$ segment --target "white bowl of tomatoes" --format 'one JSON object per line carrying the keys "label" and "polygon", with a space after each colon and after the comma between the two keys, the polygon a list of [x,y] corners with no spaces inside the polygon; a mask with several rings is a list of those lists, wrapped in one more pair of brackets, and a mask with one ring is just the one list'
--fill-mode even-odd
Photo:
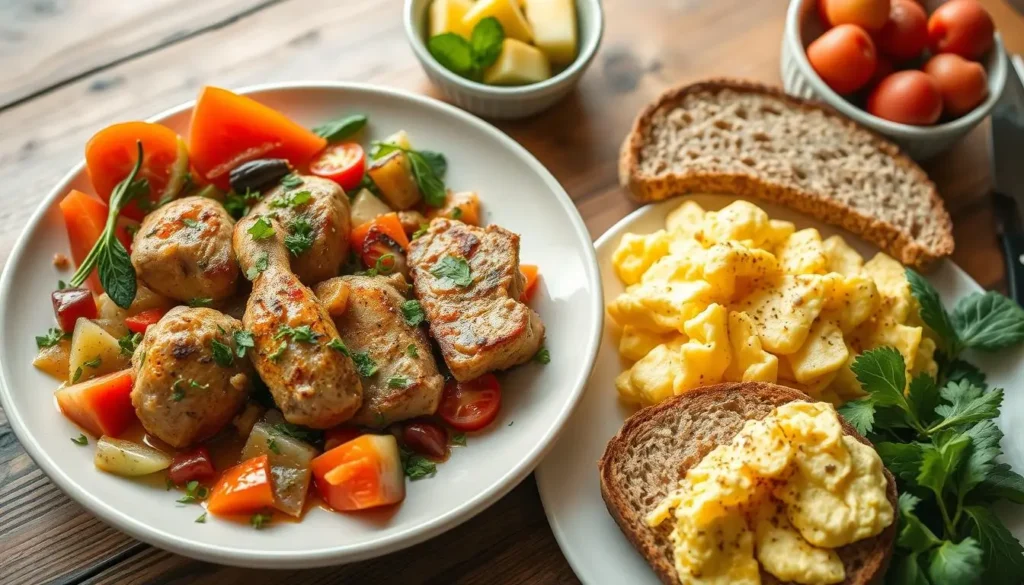
{"label": "white bowl of tomatoes", "polygon": [[976,0],[951,0],[947,2],[919,2],[915,0],[792,0],[788,11],[782,47],[781,72],[787,93],[823,101],[844,115],[895,142],[914,159],[923,160],[945,151],[986,117],[1004,89],[1007,71],[1003,46],[990,16]]}

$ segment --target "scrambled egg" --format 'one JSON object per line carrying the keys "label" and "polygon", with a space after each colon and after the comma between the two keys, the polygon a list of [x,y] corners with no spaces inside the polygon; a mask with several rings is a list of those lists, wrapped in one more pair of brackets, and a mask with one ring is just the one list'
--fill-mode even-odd
{"label": "scrambled egg", "polygon": [[726,381],[763,381],[783,384],[806,392],[813,397],[839,404],[863,394],[850,367],[858,354],[874,347],[893,346],[902,353],[910,373],[936,373],[934,340],[927,337],[901,263],[882,253],[867,261],[838,235],[823,240],[817,229],[796,230],[792,223],[771,219],[766,212],[750,202],[737,201],[718,211],[706,211],[690,200],[667,215],[665,228],[649,235],[626,234],[613,254],[612,263],[627,289],[606,307],[611,319],[621,327],[620,355],[634,364],[616,379],[620,399],[638,405],[649,405],[700,386]]}
{"label": "scrambled egg", "polygon": [[793,402],[778,407],[762,420],[748,420],[730,443],[718,446],[687,472],[679,485],[647,516],[647,524],[657,526],[673,517],[675,524],[670,536],[674,549],[675,563],[681,582],[690,585],[742,584],[760,585],[759,567],[781,580],[811,585],[825,585],[844,581],[845,569],[835,549],[878,534],[894,522],[894,511],[886,495],[887,483],[880,458],[873,449],[844,434],[834,407],[827,403]]}

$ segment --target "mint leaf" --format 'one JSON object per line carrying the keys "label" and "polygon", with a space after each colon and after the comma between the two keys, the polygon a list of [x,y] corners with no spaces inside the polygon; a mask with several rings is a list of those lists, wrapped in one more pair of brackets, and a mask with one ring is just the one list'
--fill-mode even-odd
{"label": "mint leaf", "polygon": [[970,444],[971,440],[968,435],[959,435],[939,445],[922,445],[923,455],[920,471],[916,479],[917,484],[932,490],[938,498],[942,498],[944,489],[947,481],[959,467]]}
{"label": "mint leaf", "polygon": [[67,336],[65,334],[60,328],[50,328],[44,336],[36,336],[35,338],[36,344],[38,349],[48,348],[58,344],[63,339]]}
{"label": "mint leaf", "polygon": [[922,570],[918,561],[918,555],[915,553],[903,556],[895,553],[889,569],[886,575],[886,585],[930,585]]}
{"label": "mint leaf", "polygon": [[425,319],[425,315],[421,305],[417,300],[413,299],[402,302],[400,308],[405,323],[411,327],[415,327],[421,324]]}
{"label": "mint leaf", "polygon": [[914,509],[921,500],[910,493],[901,493],[898,501],[901,526],[897,541],[898,545],[915,553],[922,553],[941,544],[941,541],[935,535],[914,513]]}
{"label": "mint leaf", "polygon": [[1013,471],[1009,464],[997,463],[990,469],[985,480],[975,488],[971,494],[971,499],[979,502],[990,503],[1000,499],[1004,499],[1019,504],[1024,504],[1024,477]]}
{"label": "mint leaf", "polygon": [[997,516],[987,508],[979,506],[969,506],[963,509],[972,523],[971,536],[978,541],[985,555],[985,568],[982,581],[987,585],[1017,585],[1024,581],[1024,549]]}
{"label": "mint leaf", "polygon": [[968,454],[957,476],[957,492],[960,496],[964,496],[988,477],[995,464],[994,460],[1002,453],[999,444],[1003,434],[992,420],[983,420],[967,430],[964,434],[971,438],[971,443]]}
{"label": "mint leaf", "polygon": [[449,32],[433,36],[427,42],[428,51],[442,66],[456,74],[464,77],[468,77],[474,74],[474,61],[472,49],[468,41],[456,33]]}
{"label": "mint leaf", "polygon": [[866,398],[847,402],[837,409],[839,414],[843,416],[860,434],[865,435],[870,433],[874,424],[875,406],[873,401],[869,398]]}
{"label": "mint leaf", "polygon": [[948,313],[943,306],[937,290],[922,276],[908,267],[905,272],[912,293],[920,307],[920,316],[922,320],[938,337],[939,345],[952,356],[960,352],[960,339]]}
{"label": "mint leaf", "polygon": [[455,286],[466,287],[472,283],[472,278],[468,262],[463,258],[446,255],[430,270],[431,274],[440,279],[445,279],[451,281]]}
{"label": "mint leaf", "polygon": [[446,173],[447,167],[447,160],[443,154],[435,151],[424,150],[415,151],[420,155],[430,168],[433,173],[440,179],[442,180]]}
{"label": "mint leaf", "polygon": [[959,543],[945,541],[928,555],[926,572],[931,583],[935,585],[975,585],[983,569],[982,559],[983,555],[982,548],[974,538],[967,538]]}
{"label": "mint leaf", "polygon": [[326,122],[311,129],[314,133],[330,142],[334,142],[342,140],[351,136],[356,133],[364,127],[368,120],[367,116],[358,114]]}
{"label": "mint leaf", "polygon": [[952,315],[952,322],[962,341],[964,346],[985,351],[994,351],[1015,345],[1024,340],[1024,310],[1012,300],[998,293],[989,291],[985,293],[975,293],[961,299],[957,304]]}
{"label": "mint leaf", "polygon": [[[935,408],[935,412],[945,419],[930,428],[929,433],[957,426],[994,418],[999,415],[999,408],[1003,399],[1003,389],[996,389],[983,393],[978,389],[974,392],[975,387],[969,385],[968,391],[955,396],[951,405],[941,405]],[[957,385],[948,385],[943,391],[951,387],[960,388],[964,383]],[[943,394],[944,399],[947,394]]]}
{"label": "mint leaf", "polygon": [[261,216],[257,219],[247,231],[251,235],[253,240],[260,240],[269,238],[273,236],[275,232],[271,223],[265,218]]}
{"label": "mint leaf", "polygon": [[475,67],[480,71],[494,64],[502,52],[502,44],[505,37],[503,27],[495,17],[486,17],[475,25],[471,33],[470,44]]}
{"label": "mint leaf", "polygon": [[409,159],[414,178],[426,204],[431,207],[443,207],[447,198],[447,191],[442,180],[435,172],[435,167],[418,151],[407,150],[406,154]]}
{"label": "mint leaf", "polygon": [[916,483],[917,477],[920,472],[925,450],[925,445],[918,443],[904,443],[882,442],[876,444],[876,450],[887,468],[898,478],[912,485]]}

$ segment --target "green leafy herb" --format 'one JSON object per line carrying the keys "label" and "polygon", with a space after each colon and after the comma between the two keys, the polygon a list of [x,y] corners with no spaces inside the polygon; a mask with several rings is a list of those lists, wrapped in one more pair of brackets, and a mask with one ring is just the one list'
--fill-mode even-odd
{"label": "green leafy herb", "polygon": [[195,480],[190,480],[185,487],[185,494],[180,498],[176,500],[177,503],[186,504],[197,503],[207,498],[209,494],[209,489]]}
{"label": "green leafy herb", "polygon": [[423,236],[429,229],[429,224],[421,224],[417,230],[412,234],[411,239],[415,240]]}
{"label": "green leafy herb", "polygon": [[360,114],[355,114],[327,122],[312,129],[314,133],[330,142],[336,142],[347,138],[355,134],[365,126],[368,120],[367,116]]}
{"label": "green leafy herb", "polygon": [[327,347],[347,356],[350,356],[350,353],[346,345],[339,338],[335,338],[327,343]]}
{"label": "green leafy herb", "polygon": [[254,340],[251,332],[244,330],[238,330],[233,333],[233,337],[235,344],[235,348],[236,356],[240,358],[244,358],[248,349],[254,348]]}
{"label": "green leafy herb", "polygon": [[74,384],[78,382],[81,378],[83,374],[83,368],[80,366],[76,368],[76,369],[71,379],[71,383]]}
{"label": "green leafy herb", "polygon": [[285,422],[283,423],[275,423],[272,427],[274,431],[282,435],[310,443],[317,443],[321,440],[323,436],[322,432],[297,425]]}
{"label": "green leafy herb", "polygon": [[298,256],[310,249],[314,243],[315,231],[312,225],[306,217],[300,216],[295,219],[287,226],[288,232],[284,240],[285,245],[293,256]]}
{"label": "green leafy herb", "polygon": [[933,584],[952,585],[971,585],[977,583],[978,577],[982,572],[983,567],[982,562],[983,552],[979,544],[973,538],[969,537],[957,543],[947,540],[929,553],[926,572],[929,579]]}
{"label": "green leafy herb", "polygon": [[355,366],[358,374],[364,378],[373,376],[378,371],[378,366],[374,360],[369,356],[367,352],[358,352],[350,354]]}
{"label": "green leafy herb", "polygon": [[83,365],[94,369],[99,367],[101,365],[102,361],[100,357],[97,357],[90,360],[83,362]]}
{"label": "green leafy herb", "polygon": [[57,290],[63,290],[67,288],[67,284],[66,282],[62,280],[58,280],[57,285]]}
{"label": "green leafy herb", "polygon": [[462,209],[459,207],[455,207],[451,210],[450,217],[451,219],[455,219],[456,220],[460,219],[463,214]]}
{"label": "green leafy herb", "polygon": [[256,279],[259,275],[267,269],[268,265],[268,254],[262,254],[257,257],[253,264],[246,272],[247,279],[251,281]]}
{"label": "green leafy herb", "polygon": [[284,193],[280,196],[270,201],[269,206],[273,208],[294,208],[305,204],[312,200],[312,194],[308,191],[289,191]]}
{"label": "green leafy herb", "polygon": [[250,525],[257,530],[262,529],[265,525],[269,524],[272,519],[271,514],[267,513],[254,513],[250,518]]}
{"label": "green leafy herb", "polygon": [[396,389],[406,389],[410,387],[412,383],[408,377],[402,376],[393,376],[388,379],[388,387]]}
{"label": "green leafy herb", "polygon": [[493,17],[486,17],[477,23],[471,32],[470,43],[476,67],[481,70],[493,65],[500,56],[504,38],[504,30],[499,21]]}
{"label": "green leafy herb", "polygon": [[216,339],[212,339],[211,342],[212,353],[215,363],[223,367],[231,367],[234,363],[234,354],[230,346]]}
{"label": "green leafy herb", "polygon": [[247,231],[251,236],[253,240],[263,240],[271,237],[276,233],[272,225],[266,218],[261,216],[253,224]]}
{"label": "green leafy herb", "polygon": [[285,189],[292,189],[300,187],[305,182],[299,176],[293,173],[290,173],[281,178],[280,183]]}
{"label": "green leafy herb", "polygon": [[65,332],[58,328],[50,328],[44,336],[36,336],[35,341],[38,349],[43,349],[57,345],[62,339],[66,338]]}
{"label": "green leafy herb", "polygon": [[869,399],[863,399],[846,402],[837,410],[860,434],[867,434],[873,426],[874,420],[874,402]]}
{"label": "green leafy herb", "polygon": [[287,341],[282,340],[278,348],[268,355],[268,359],[275,362],[282,357],[284,352],[287,348]]}
{"label": "green leafy herb", "polygon": [[544,365],[549,364],[551,360],[550,353],[548,349],[542,346],[536,353],[533,357],[533,361]]}
{"label": "green leafy herb", "polygon": [[281,325],[273,338],[275,340],[290,336],[293,341],[315,344],[319,336],[309,325],[304,325],[297,327],[293,327],[286,325]]}
{"label": "green leafy herb", "polygon": [[467,446],[467,439],[465,433],[459,432],[450,434],[450,442],[452,445],[463,446]]}
{"label": "green leafy herb", "polygon": [[466,287],[472,284],[472,277],[470,273],[470,268],[467,261],[463,258],[446,255],[430,270],[431,274],[438,278],[450,281],[453,285],[461,287]]}
{"label": "green leafy herb", "polygon": [[975,293],[960,300],[953,311],[952,320],[961,339],[966,347],[986,351],[993,351],[1019,344],[1024,338],[1024,310],[1012,300],[998,293],[992,291],[984,293]]}
{"label": "green leafy herb", "polygon": [[404,148],[393,143],[375,142],[371,151],[371,157],[376,160],[398,151],[403,152],[408,158],[414,178],[426,204],[432,207],[443,207],[447,199],[447,192],[443,180],[447,167],[447,161],[441,153],[426,150],[420,151]]}
{"label": "green leafy herb", "polygon": [[415,344],[409,344],[406,350],[407,355],[414,358],[418,358],[419,356],[417,348]]}
{"label": "green leafy herb", "polygon": [[497,60],[501,53],[504,36],[504,29],[495,17],[488,17],[481,20],[474,28],[468,41],[460,35],[453,33],[445,33],[432,36],[427,43],[428,51],[441,65],[460,76],[479,81],[482,77],[483,71]]}
{"label": "green leafy herb", "polygon": [[436,464],[427,458],[403,447],[400,452],[400,457],[405,475],[411,480],[415,481],[421,479],[432,477],[436,474]]}
{"label": "green leafy herb", "polygon": [[235,220],[239,220],[250,212],[251,204],[260,200],[262,196],[260,192],[247,189],[244,194],[239,195],[233,191],[229,192],[225,197],[223,205],[228,212]]}
{"label": "green leafy herb", "polygon": [[474,57],[472,47],[468,41],[459,34],[449,32],[429,37],[427,45],[428,51],[442,66],[458,75],[469,78],[475,74],[474,65]]}
{"label": "green leafy herb", "polygon": [[118,339],[121,354],[128,356],[132,356],[143,338],[143,333],[132,333],[130,332]]}
{"label": "green leafy herb", "polygon": [[193,521],[196,523],[204,524],[206,522],[207,514],[208,513],[204,512]]}
{"label": "green leafy herb", "polygon": [[82,446],[88,445],[88,438],[84,434],[80,434],[78,438],[71,438],[70,440],[77,445]]}
{"label": "green leafy herb", "polygon": [[183,218],[182,221],[185,226],[189,228],[197,228],[201,225],[197,220],[189,218]]}
{"label": "green leafy herb", "polygon": [[417,300],[412,299],[403,302],[400,307],[404,321],[411,327],[419,326],[425,319],[425,315],[421,305]]}
{"label": "green leafy herb", "polygon": [[197,297],[188,301],[188,305],[191,307],[208,307],[212,305],[213,299],[208,297]]}
{"label": "green leafy herb", "polygon": [[277,444],[275,438],[271,437],[271,438],[267,440],[267,448],[275,454],[281,454],[280,448]]}
{"label": "green leafy herb", "polygon": [[922,321],[932,329],[943,343],[943,350],[953,355],[959,353],[960,347],[960,340],[949,315],[943,306],[937,290],[922,276],[914,270],[907,268],[906,275],[912,293],[917,300],[920,307],[920,314]]}
{"label": "green leafy herb", "polygon": [[81,286],[93,271],[97,269],[101,285],[112,301],[119,307],[127,309],[135,298],[137,287],[136,274],[128,253],[124,246],[116,237],[117,219],[124,207],[132,200],[141,195],[148,195],[150,188],[146,179],[135,180],[143,160],[143,149],[141,141],[137,141],[137,158],[129,175],[116,186],[110,196],[108,215],[104,228],[92,249],[81,263],[69,282],[72,287]]}

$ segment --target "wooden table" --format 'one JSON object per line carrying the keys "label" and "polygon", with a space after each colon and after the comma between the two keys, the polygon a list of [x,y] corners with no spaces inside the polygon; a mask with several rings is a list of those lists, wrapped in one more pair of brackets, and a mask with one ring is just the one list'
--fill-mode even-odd
{"label": "wooden table", "polygon": [[[22,226],[40,200],[81,156],[85,140],[111,122],[145,117],[194,97],[203,84],[233,87],[273,81],[319,79],[369,82],[439,96],[421,71],[404,39],[400,0],[154,0],[139,3],[114,0],[10,0],[0,4],[0,257],[5,260]],[[558,548],[545,519],[532,476],[485,513],[444,535],[400,553],[344,567],[283,573],[230,568],[195,561],[142,544],[97,520],[54,486],[23,451],[0,410],[0,583],[277,583],[578,583]],[[568,190],[594,238],[633,208],[617,185],[616,161],[619,144],[637,110],[667,86],[710,76],[740,76],[778,84],[778,55],[786,2],[778,0],[605,0],[607,26],[601,51],[576,92],[548,112],[529,120],[497,124],[539,158]],[[1002,287],[1002,260],[993,231],[986,127],[979,128],[953,150],[926,165],[954,217],[958,249],[953,259],[986,287]],[[1009,50],[1024,53],[1024,20],[1001,0],[983,0],[995,19]]]}

